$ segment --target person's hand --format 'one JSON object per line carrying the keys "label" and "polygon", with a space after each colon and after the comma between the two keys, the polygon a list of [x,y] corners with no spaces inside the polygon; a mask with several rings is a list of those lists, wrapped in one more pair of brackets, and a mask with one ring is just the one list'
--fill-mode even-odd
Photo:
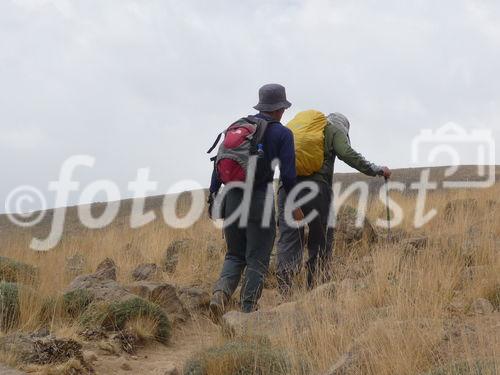
{"label": "person's hand", "polygon": [[296,208],[292,213],[293,219],[298,222],[303,220],[305,216],[301,208],[299,207],[300,208]]}
{"label": "person's hand", "polygon": [[392,174],[391,170],[388,167],[384,166],[383,166],[381,171],[381,175],[385,178],[390,178],[390,177]]}
{"label": "person's hand", "polygon": [[212,218],[213,204],[214,204],[216,193],[214,193],[210,192],[208,196],[207,202],[208,206],[208,215],[211,220]]}

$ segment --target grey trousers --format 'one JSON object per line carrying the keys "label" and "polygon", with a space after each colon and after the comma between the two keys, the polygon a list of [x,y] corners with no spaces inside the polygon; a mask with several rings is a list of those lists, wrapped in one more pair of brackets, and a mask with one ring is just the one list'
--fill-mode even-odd
{"label": "grey trousers", "polygon": [[[316,210],[318,214],[315,219],[308,224],[309,230],[307,241],[305,238],[304,228],[289,226],[284,219],[284,210],[286,198],[286,193],[284,189],[280,189],[278,197],[279,221],[279,229],[280,235],[278,243],[277,262],[277,273],[280,292],[285,295],[289,293],[292,283],[292,279],[301,269],[304,249],[307,244],[308,252],[308,260],[306,261],[307,279],[308,287],[313,288],[318,271],[322,273],[330,260],[333,246],[333,228],[328,228],[329,211],[332,198],[332,189],[325,183],[318,182],[319,194],[312,200],[301,207],[306,217],[311,211]],[[298,195],[299,198],[309,191],[305,190],[304,192]]]}
{"label": "grey trousers", "polygon": [[[244,270],[245,274],[240,295],[241,304],[243,313],[254,311],[261,295],[264,279],[268,271],[270,258],[276,235],[276,229],[273,191],[270,195],[260,191],[254,191],[251,199],[248,223],[240,228],[239,221],[225,227],[224,232],[227,245],[227,251],[219,279],[214,286],[214,291],[222,291],[231,297],[238,285]],[[226,193],[224,213],[227,218],[240,206],[243,196],[242,190],[234,189]],[[272,212],[269,225],[263,224],[263,214],[267,196],[267,203],[272,205]]]}

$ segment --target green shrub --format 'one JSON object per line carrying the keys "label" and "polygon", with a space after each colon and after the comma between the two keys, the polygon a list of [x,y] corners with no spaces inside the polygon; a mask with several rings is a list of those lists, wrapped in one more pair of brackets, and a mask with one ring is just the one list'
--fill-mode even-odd
{"label": "green shrub", "polygon": [[98,303],[93,303],[89,305],[85,311],[81,315],[79,320],[81,325],[86,328],[97,328],[103,326],[109,311],[109,303],[101,302],[96,302]]}
{"label": "green shrub", "polygon": [[283,350],[272,348],[268,341],[251,341],[239,340],[237,341],[230,341],[220,346],[212,347],[193,356],[187,363],[184,369],[184,374],[189,375],[284,375],[291,373],[291,364],[287,355]]}
{"label": "green shrub", "polygon": [[70,317],[75,318],[81,315],[93,301],[94,297],[93,293],[88,290],[84,289],[76,289],[76,290],[63,294],[62,301],[63,309]]}
{"label": "green shrub", "polygon": [[4,331],[12,328],[16,326],[19,320],[20,309],[19,308],[19,294],[18,285],[14,283],[0,282],[0,329],[4,330]]}
{"label": "green shrub", "polygon": [[452,364],[433,370],[424,375],[494,375],[499,368],[495,364],[493,360],[475,360],[477,361],[469,362],[465,361],[452,363]]}
{"label": "green shrub", "polygon": [[32,283],[37,279],[38,273],[37,268],[28,264],[11,259],[6,257],[0,256],[0,281],[11,282],[28,282]]}
{"label": "green shrub", "polygon": [[162,343],[168,343],[171,333],[171,326],[167,316],[157,305],[138,297],[120,301],[116,301],[109,304],[105,303],[92,303],[80,317],[81,324],[85,327],[95,327],[100,326],[110,330],[123,330],[127,322],[135,318],[145,317],[153,319],[157,324],[156,328],[155,339]]}

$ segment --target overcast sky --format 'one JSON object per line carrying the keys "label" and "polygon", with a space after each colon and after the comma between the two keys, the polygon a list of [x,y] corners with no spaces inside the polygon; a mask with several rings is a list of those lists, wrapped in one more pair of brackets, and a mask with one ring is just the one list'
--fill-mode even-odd
{"label": "overcast sky", "polygon": [[[193,179],[207,187],[211,168],[205,152],[218,132],[238,117],[251,113],[257,101],[257,90],[263,83],[278,82],[286,86],[292,106],[283,120],[289,120],[297,111],[313,108],[326,112],[342,112],[350,119],[352,145],[373,162],[394,167],[412,166],[410,142],[424,128],[436,129],[451,120],[469,130],[478,127],[492,130],[496,141],[500,138],[500,4],[496,1],[311,1],[275,1],[45,0],[1,0],[0,8],[0,197],[6,197],[11,190],[22,184],[33,185],[46,194],[51,206],[54,194],[48,191],[48,182],[57,179],[62,162],[73,154],[87,154],[96,157],[95,168],[78,168],[74,177],[84,184],[103,178],[115,181],[127,197],[127,182],[134,179],[138,168],[151,167],[151,179],[159,182],[158,195],[180,180]],[[336,171],[353,171],[338,161]],[[78,194],[73,193],[70,204],[78,201]],[[435,164],[447,164],[447,160],[437,160]],[[498,151],[495,163],[500,164]]]}

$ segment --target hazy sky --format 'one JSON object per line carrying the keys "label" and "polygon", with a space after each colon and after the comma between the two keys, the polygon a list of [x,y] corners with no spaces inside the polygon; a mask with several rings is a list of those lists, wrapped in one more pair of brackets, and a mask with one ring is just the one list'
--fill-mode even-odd
{"label": "hazy sky", "polygon": [[[119,185],[123,196],[127,196],[127,182],[135,178],[138,168],[151,167],[151,179],[159,182],[159,195],[181,179],[194,179],[207,186],[212,167],[205,153],[218,132],[238,117],[251,113],[257,99],[257,90],[263,83],[278,82],[286,86],[292,107],[286,114],[285,121],[299,110],[313,108],[327,112],[342,111],[351,121],[352,144],[373,162],[394,167],[411,166],[410,142],[424,128],[437,128],[451,120],[469,130],[476,127],[491,129],[497,142],[500,137],[500,2],[492,1],[273,1],[47,0],[1,0],[0,8],[0,196],[5,197],[14,188],[23,184],[33,185],[45,193],[50,204],[54,194],[47,191],[49,181],[57,179],[61,163],[72,154],[87,154],[96,157],[95,168],[78,168],[74,177],[85,185],[96,179],[111,179]],[[351,171],[338,161],[336,171]],[[78,201],[78,194],[73,193],[71,203]],[[448,160],[438,160],[435,164],[447,164]],[[500,164],[498,151],[495,163]]]}

